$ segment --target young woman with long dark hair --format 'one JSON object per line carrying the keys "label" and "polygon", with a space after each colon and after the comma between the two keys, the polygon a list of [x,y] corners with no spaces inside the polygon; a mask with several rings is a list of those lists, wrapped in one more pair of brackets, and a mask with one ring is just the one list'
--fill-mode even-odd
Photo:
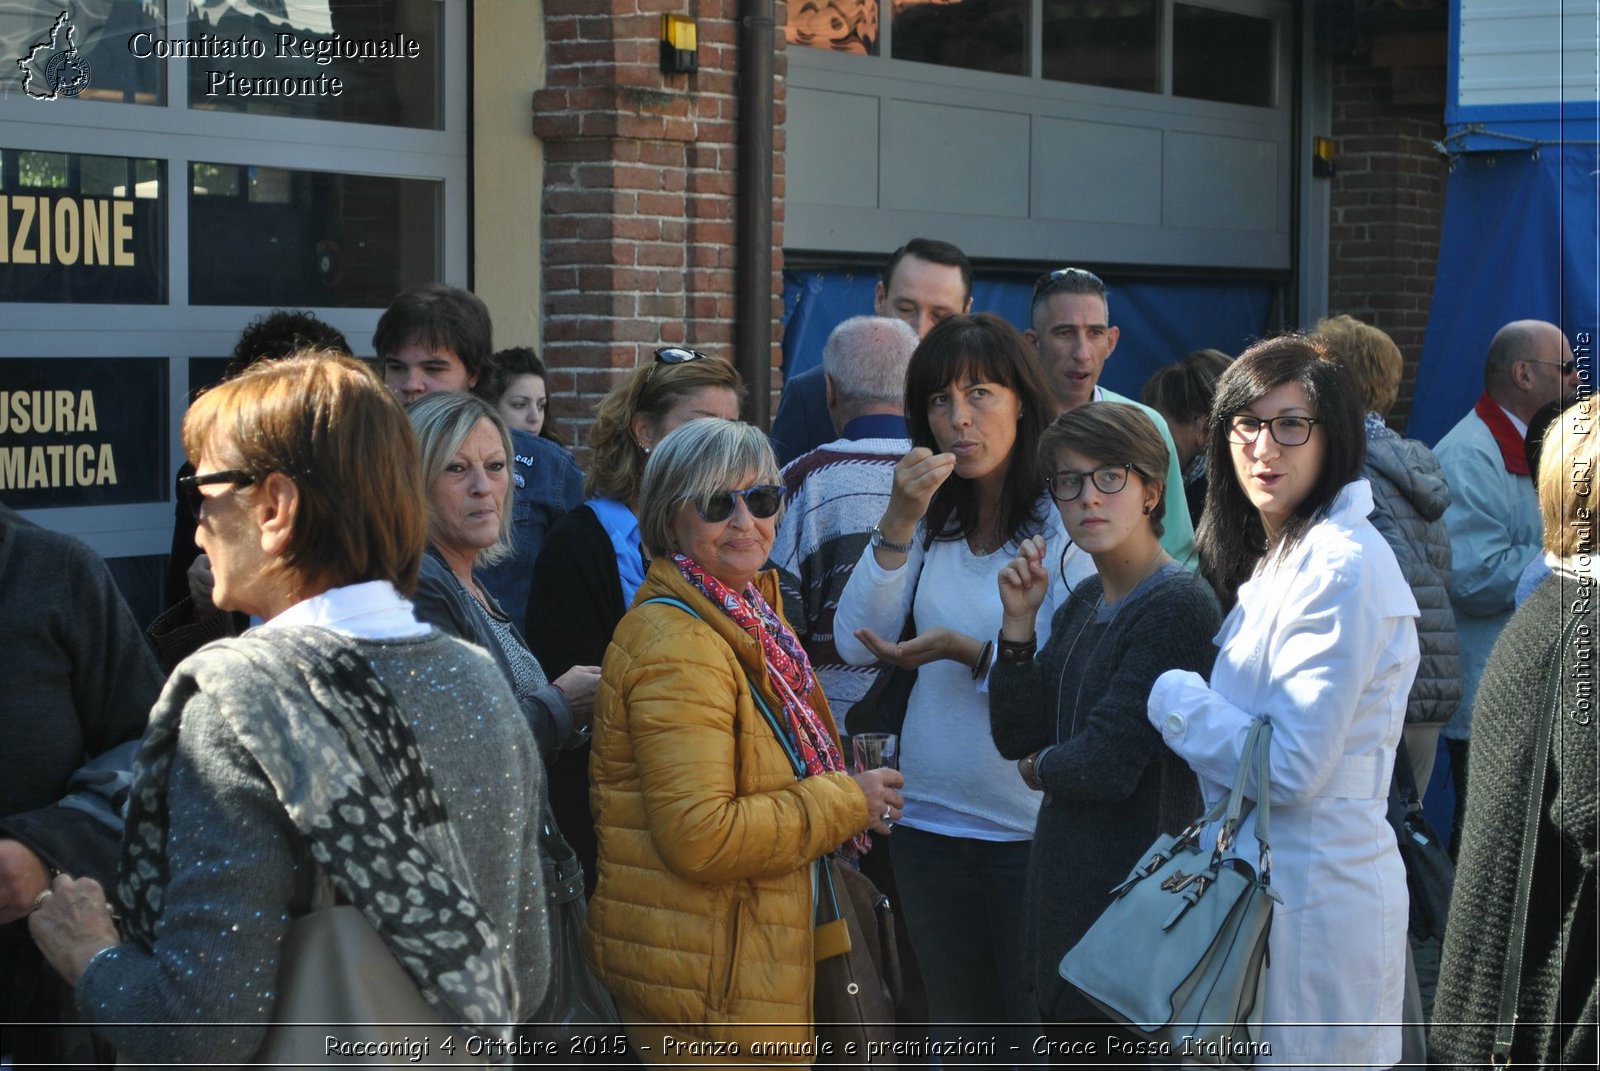
{"label": "young woman with long dark hair", "polygon": [[[1198,541],[1203,572],[1231,609],[1218,635],[1219,652],[1209,682],[1195,672],[1172,670],[1156,680],[1146,715],[1198,775],[1208,805],[1231,785],[1252,721],[1270,718],[1271,882],[1282,898],[1273,918],[1266,975],[1258,1063],[1390,1068],[1400,1057],[1408,898],[1403,867],[1385,814],[1391,771],[1418,660],[1417,605],[1388,544],[1367,519],[1374,503],[1369,485],[1359,477],[1366,442],[1359,395],[1344,370],[1312,339],[1287,335],[1258,343],[1242,355],[1219,380],[1207,444],[1211,477]],[[1254,813],[1236,837],[1240,847],[1253,843]],[[1251,776],[1244,791],[1253,799],[1261,791]]]}

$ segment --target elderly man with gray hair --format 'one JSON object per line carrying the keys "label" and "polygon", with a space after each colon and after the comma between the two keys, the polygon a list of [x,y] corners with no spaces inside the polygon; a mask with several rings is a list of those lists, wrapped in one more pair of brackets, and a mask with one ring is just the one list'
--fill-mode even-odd
{"label": "elderly man with gray hair", "polygon": [[825,344],[823,359],[827,404],[838,438],[795,459],[782,470],[789,502],[772,550],[772,564],[778,568],[787,616],[807,652],[831,706],[840,719],[865,694],[876,676],[876,666],[850,666],[838,655],[833,638],[833,618],[840,594],[887,504],[892,489],[894,465],[912,448],[902,409],[907,364],[919,341],[914,329],[898,319],[859,315],[836,326]]}

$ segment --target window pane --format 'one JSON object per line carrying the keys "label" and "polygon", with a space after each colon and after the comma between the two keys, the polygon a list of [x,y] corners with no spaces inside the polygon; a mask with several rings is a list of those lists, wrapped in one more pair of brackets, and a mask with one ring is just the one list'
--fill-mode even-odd
{"label": "window pane", "polygon": [[15,510],[165,501],[168,497],[167,440],[169,359],[118,356],[79,358],[55,353],[33,356],[0,358],[0,499]]}
{"label": "window pane", "polygon": [[789,44],[864,55],[878,55],[879,0],[789,0],[785,37]]}
{"label": "window pane", "polygon": [[[0,62],[16,79],[19,92],[41,104],[71,100],[165,104],[165,63],[157,59],[140,59],[129,50],[136,34],[157,35],[162,32],[164,4],[159,0],[103,0],[68,4],[61,0],[11,0],[0,6]],[[23,60],[20,72],[11,63]]]}
{"label": "window pane", "polygon": [[190,105],[195,108],[433,129],[442,128],[443,5],[436,0],[292,0],[246,5],[211,0],[201,5],[191,22],[190,39],[206,37],[231,46],[229,56],[187,60]]}
{"label": "window pane", "polygon": [[205,305],[384,307],[403,288],[438,278],[442,270],[440,227],[442,182],[218,164],[194,163],[191,168],[189,239],[191,303]]}
{"label": "window pane", "polygon": [[1266,107],[1272,106],[1275,67],[1273,41],[1275,27],[1270,19],[1218,11],[1181,3],[1173,5],[1173,94],[1179,96]]}
{"label": "window pane", "polygon": [[1146,92],[1160,92],[1160,7],[1156,0],[1121,0],[1112,4],[1102,0],[1044,0],[1042,34],[1042,75],[1049,79]]}
{"label": "window pane", "polygon": [[894,0],[891,51],[894,58],[991,72],[1028,75],[1030,0]]}
{"label": "window pane", "polygon": [[163,192],[164,162],[0,148],[0,302],[50,302],[160,304],[167,300],[166,201]]}

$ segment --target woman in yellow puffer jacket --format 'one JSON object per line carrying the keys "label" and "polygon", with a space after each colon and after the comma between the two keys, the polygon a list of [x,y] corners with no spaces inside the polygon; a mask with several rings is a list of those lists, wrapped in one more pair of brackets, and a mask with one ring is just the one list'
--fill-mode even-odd
{"label": "woman in yellow puffer jacket", "polygon": [[[848,854],[864,850],[868,827],[886,834],[900,813],[902,777],[894,770],[845,773],[833,719],[800,645],[781,617],[776,573],[763,571],[783,501],[777,468],[764,435],[748,425],[707,418],[682,425],[663,440],[646,466],[640,497],[640,537],[653,560],[644,583],[606,652],[596,704],[590,773],[599,845],[598,886],[587,917],[586,949],[593,965],[616,999],[635,1047],[647,1063],[805,1063],[805,1057],[757,1057],[758,1041],[792,1052],[812,1038],[814,861],[842,847]],[[806,771],[799,777],[776,732],[783,731]]]}

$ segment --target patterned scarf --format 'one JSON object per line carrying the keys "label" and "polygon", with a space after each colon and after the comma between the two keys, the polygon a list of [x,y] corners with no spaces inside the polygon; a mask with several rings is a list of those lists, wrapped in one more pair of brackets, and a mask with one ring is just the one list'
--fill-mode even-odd
{"label": "patterned scarf", "polygon": [[[443,1019],[495,1040],[510,1039],[507,1022],[516,1006],[515,985],[506,950],[470,886],[470,874],[412,732],[393,696],[348,640],[328,645],[326,630],[310,626],[251,632],[250,636],[219,642],[249,662],[274,700],[246,710],[217,705],[272,786],[340,900],[359,908]],[[129,803],[118,893],[127,916],[126,936],[146,946],[154,943],[169,877],[165,850],[170,804],[168,786],[183,706],[160,704],[142,742]]]}
{"label": "patterned scarf", "polygon": [[[760,643],[770,679],[774,682],[791,743],[795,745],[807,776],[846,770],[843,759],[832,735],[806,699],[815,683],[809,660],[795,635],[767,603],[753,584],[747,584],[741,594],[715,578],[694,560],[680,553],[671,557],[685,579]],[[870,839],[862,832],[843,845],[846,853],[856,857],[870,849]]]}

